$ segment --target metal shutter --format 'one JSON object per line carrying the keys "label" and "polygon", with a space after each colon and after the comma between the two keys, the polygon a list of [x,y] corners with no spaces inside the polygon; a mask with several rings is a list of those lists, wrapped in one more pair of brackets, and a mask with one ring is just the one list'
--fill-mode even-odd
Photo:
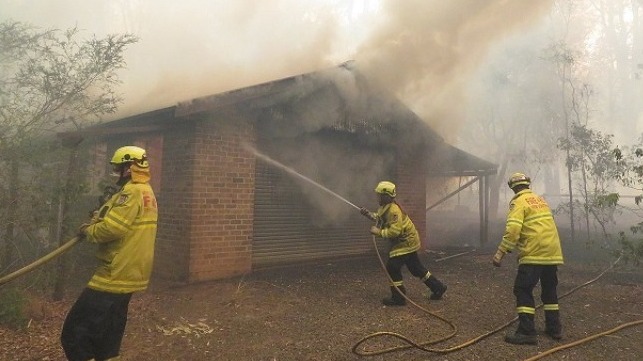
{"label": "metal shutter", "polygon": [[289,174],[264,162],[258,161],[256,166],[253,250],[252,259],[253,267],[257,268],[331,257],[352,255],[365,253],[372,249],[371,238],[368,234],[368,225],[363,217],[356,210],[341,224],[334,224],[330,226],[317,227],[313,221],[313,207],[302,191],[301,180],[295,179]]}

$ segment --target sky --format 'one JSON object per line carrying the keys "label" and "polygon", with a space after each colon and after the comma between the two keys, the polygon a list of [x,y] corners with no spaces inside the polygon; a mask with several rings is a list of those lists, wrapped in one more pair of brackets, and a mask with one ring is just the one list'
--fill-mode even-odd
{"label": "sky", "polygon": [[174,105],[179,102],[334,66],[353,59],[362,73],[392,90],[435,129],[448,139],[464,116],[461,104],[466,101],[466,81],[483,61],[490,47],[507,36],[535,25],[550,8],[552,1],[460,0],[267,0],[263,1],[249,0],[64,0],[50,1],[28,0],[0,0],[0,19],[26,22],[41,28],[67,29],[76,26],[88,37],[95,33],[99,37],[111,33],[132,33],[141,39],[126,50],[127,68],[118,73],[123,83],[118,90],[125,97],[116,118]]}

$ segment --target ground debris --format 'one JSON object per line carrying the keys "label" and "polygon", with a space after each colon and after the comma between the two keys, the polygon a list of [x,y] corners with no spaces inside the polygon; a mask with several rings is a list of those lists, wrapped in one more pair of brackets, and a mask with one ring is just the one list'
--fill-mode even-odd
{"label": "ground debris", "polygon": [[[420,344],[448,333],[449,329],[442,321],[424,314],[411,306],[395,308],[381,306],[381,298],[390,296],[390,290],[378,259],[356,259],[321,267],[310,265],[261,271],[243,278],[243,296],[237,307],[227,307],[221,302],[239,298],[239,278],[183,286],[178,288],[156,283],[155,288],[135,295],[132,299],[121,355],[126,361],[203,361],[218,360],[241,361],[386,361],[391,360],[508,361],[523,360],[561,344],[539,334],[538,347],[517,347],[503,342],[503,335],[515,331],[515,322],[500,332],[455,352],[437,356],[414,348],[365,358],[352,353],[352,347],[365,336],[379,332],[396,332]],[[509,262],[499,269],[490,265],[488,255],[470,254],[430,264],[433,272],[450,287],[443,301],[433,301],[426,298],[427,287],[405,270],[403,274],[408,296],[422,306],[453,322],[458,328],[457,336],[447,342],[430,346],[441,348],[459,344],[485,333],[515,317],[515,301],[512,290],[517,264]],[[613,284],[606,276],[560,301],[565,342],[571,342],[640,318],[643,284],[629,285]],[[35,318],[25,330],[13,330],[0,326],[0,361],[66,361],[59,341],[63,319],[76,298],[70,297],[53,305],[47,317]],[[640,360],[643,353],[642,326],[630,328],[557,353],[546,359],[575,361],[598,360],[623,361]],[[593,278],[603,269],[569,259],[560,271],[560,294]],[[382,337],[370,340],[366,347],[370,352],[405,344],[398,339]],[[543,310],[536,311],[537,331],[544,332]],[[538,288],[534,297],[539,298]]]}
{"label": "ground debris", "polygon": [[181,317],[181,321],[173,323],[176,325],[170,327],[164,326],[156,325],[156,329],[162,333],[166,336],[179,335],[191,335],[197,337],[211,333],[215,330],[203,321],[205,320],[200,320],[195,323],[191,323]]}

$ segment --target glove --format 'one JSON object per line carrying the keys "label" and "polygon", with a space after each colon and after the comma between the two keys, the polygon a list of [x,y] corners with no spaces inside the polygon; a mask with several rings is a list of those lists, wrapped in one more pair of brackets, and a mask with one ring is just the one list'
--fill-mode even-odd
{"label": "glove", "polygon": [[506,253],[501,250],[499,248],[493,257],[493,265],[496,267],[500,267],[501,265],[502,258],[503,258],[505,254]]}
{"label": "glove", "polygon": [[375,226],[372,226],[370,229],[370,233],[376,236],[380,236],[381,234],[381,229]]}
{"label": "glove", "polygon": [[373,221],[375,221],[375,217],[373,215],[370,211],[363,207],[360,208],[360,213],[367,218]]}
{"label": "glove", "polygon": [[98,220],[99,213],[98,210],[94,210],[89,212],[88,213],[91,220],[90,223],[96,223]]}
{"label": "glove", "polygon": [[83,223],[79,228],[76,236],[80,239],[85,239],[87,235],[86,234],[86,230],[90,225],[90,223]]}

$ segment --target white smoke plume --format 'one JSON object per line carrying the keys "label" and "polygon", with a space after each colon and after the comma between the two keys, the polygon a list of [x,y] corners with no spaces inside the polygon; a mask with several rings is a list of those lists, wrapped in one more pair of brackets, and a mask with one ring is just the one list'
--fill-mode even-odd
{"label": "white smoke plume", "polygon": [[356,58],[360,67],[369,77],[387,87],[397,94],[423,118],[430,122],[433,128],[447,138],[455,134],[458,125],[463,119],[466,102],[465,85],[469,76],[483,62],[489,48],[496,42],[511,34],[539,21],[551,7],[553,1],[459,0],[442,1],[438,0],[415,0],[411,1],[384,1],[382,21],[369,39],[359,47]]}
{"label": "white smoke plume", "polygon": [[550,8],[552,0],[533,1],[527,0],[448,0],[317,0],[313,1],[279,0],[262,1],[244,0],[181,1],[111,0],[84,1],[80,0],[39,1],[35,0],[0,0],[0,20],[10,19],[28,22],[38,27],[65,29],[76,26],[88,34],[133,33],[141,39],[126,51],[127,67],[121,74],[124,102],[116,118],[173,105],[182,101],[330,67],[355,58],[358,69],[396,94],[448,139],[449,127],[459,123],[465,97],[463,89],[469,75],[482,61],[489,47],[504,36],[534,23]]}

